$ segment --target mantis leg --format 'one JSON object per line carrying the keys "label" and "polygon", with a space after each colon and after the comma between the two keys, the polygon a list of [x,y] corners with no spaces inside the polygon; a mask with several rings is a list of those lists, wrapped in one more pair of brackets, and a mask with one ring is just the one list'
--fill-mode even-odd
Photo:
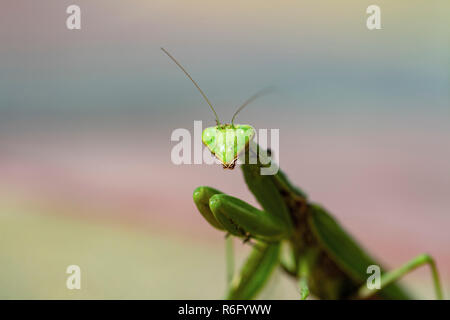
{"label": "mantis leg", "polygon": [[377,292],[395,281],[396,281],[406,274],[410,272],[423,265],[427,264],[430,266],[437,299],[442,300],[443,296],[439,276],[434,259],[430,255],[426,254],[421,254],[397,269],[385,273],[380,277],[381,282],[380,289],[376,289],[372,290],[365,285],[360,288],[358,292],[358,298],[368,298],[377,293]]}
{"label": "mantis leg", "polygon": [[227,285],[227,292],[229,292],[234,275],[234,253],[233,240],[232,236],[228,234],[226,237],[225,243],[226,247],[226,265],[227,279],[226,277]]}
{"label": "mantis leg", "polygon": [[209,199],[209,206],[217,221],[231,234],[247,238],[251,237],[267,241],[278,241],[286,237],[288,229],[281,219],[264,211],[260,210],[241,200],[225,194],[216,194]]}
{"label": "mantis leg", "polygon": [[300,299],[302,300],[306,300],[309,295],[308,278],[309,278],[310,270],[310,266],[307,259],[300,258],[298,265],[298,283],[300,291]]}
{"label": "mantis leg", "polygon": [[230,289],[228,293],[227,299],[237,299],[242,300],[254,298],[259,291],[263,288],[273,271],[278,264],[279,260],[280,242],[273,243],[257,242],[252,250],[241,271],[240,274],[233,279]]}
{"label": "mantis leg", "polygon": [[230,234],[248,239],[251,237],[269,241],[276,241],[287,236],[288,228],[282,219],[277,216],[258,209],[241,200],[225,194],[213,188],[203,186],[195,189],[193,197],[196,205],[199,211],[205,219],[215,228],[226,231]]}
{"label": "mantis leg", "polygon": [[306,300],[309,295],[309,289],[307,283],[307,278],[305,277],[300,277],[298,283],[300,291],[300,299],[302,300]]}
{"label": "mantis leg", "polygon": [[[253,207],[245,202],[222,193],[215,189],[207,187],[199,187],[194,192],[194,201],[198,209],[205,219],[214,227],[228,232],[226,243],[227,277],[228,288],[227,293],[227,298],[232,299],[251,299],[261,290],[270,276],[274,268],[278,265],[279,251],[280,244],[278,239],[286,237],[286,231],[285,224],[279,221],[279,218]],[[249,257],[245,263],[239,275],[234,276],[234,261],[232,243],[232,235],[238,236],[247,239],[251,237],[262,240],[255,244]]]}
{"label": "mantis leg", "polygon": [[210,187],[202,186],[195,189],[193,195],[193,199],[196,206],[199,211],[207,222],[212,226],[217,229],[222,230],[226,230],[219,221],[217,221],[209,206],[209,201],[211,197],[217,194],[223,194],[220,191]]}
{"label": "mantis leg", "polygon": [[282,243],[280,257],[280,266],[281,268],[286,274],[295,279],[297,279],[298,274],[297,271],[297,266],[296,261],[297,259],[294,251],[290,243],[284,242],[286,243]]}

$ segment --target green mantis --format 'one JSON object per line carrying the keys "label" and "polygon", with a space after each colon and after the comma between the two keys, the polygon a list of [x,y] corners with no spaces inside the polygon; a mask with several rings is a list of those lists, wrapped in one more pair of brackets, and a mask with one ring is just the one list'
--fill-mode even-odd
{"label": "green mantis", "polygon": [[[250,139],[238,148],[234,148],[229,156],[221,157],[216,155],[228,169],[232,168],[239,154],[243,152],[250,161],[240,165],[246,184],[262,208],[259,209],[239,199],[207,186],[202,186],[195,189],[193,196],[194,202],[199,212],[211,226],[227,234],[227,250],[229,259],[232,259],[230,243],[232,236],[254,243],[252,250],[238,275],[234,275],[229,271],[229,284],[226,298],[231,299],[253,299],[261,291],[275,268],[280,267],[289,276],[297,281],[299,288],[299,297],[304,300],[310,295],[322,299],[366,299],[370,298],[393,299],[411,299],[410,295],[396,283],[402,276],[423,265],[430,266],[437,299],[443,298],[438,272],[433,258],[427,254],[419,255],[399,268],[388,272],[356,242],[321,205],[310,202],[306,194],[290,182],[280,169],[273,175],[261,175],[260,169],[270,163],[270,157],[255,143]],[[368,276],[368,266],[380,266],[381,272],[379,288],[370,289],[366,284]],[[191,79],[207,101],[216,116],[216,130],[228,129],[237,130],[232,120],[232,125],[221,125],[211,104],[196,83],[182,67],[169,55]],[[222,145],[224,140],[216,139],[215,143],[203,141],[213,153]]]}

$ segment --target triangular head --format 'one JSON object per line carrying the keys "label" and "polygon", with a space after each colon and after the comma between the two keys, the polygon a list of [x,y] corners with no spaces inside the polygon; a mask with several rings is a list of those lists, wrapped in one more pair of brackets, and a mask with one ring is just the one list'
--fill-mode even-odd
{"label": "triangular head", "polygon": [[234,169],[238,157],[247,147],[249,143],[253,138],[256,130],[250,125],[239,125],[226,124],[213,127],[209,127],[204,130],[202,134],[202,141],[222,164],[224,169]]}

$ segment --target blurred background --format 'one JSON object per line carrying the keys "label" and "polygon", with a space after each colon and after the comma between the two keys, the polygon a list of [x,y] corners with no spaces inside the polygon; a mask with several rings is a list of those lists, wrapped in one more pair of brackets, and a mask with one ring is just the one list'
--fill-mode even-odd
{"label": "blurred background", "polygon": [[[292,180],[309,194],[312,200],[323,204],[371,253],[389,267],[397,267],[421,252],[429,252],[436,258],[447,298],[450,293],[450,40],[449,1],[376,1],[381,8],[382,30],[369,31],[366,27],[366,8],[375,1],[235,1],[110,0],[32,1],[17,0],[0,3],[0,298],[53,299],[101,298],[138,299],[210,299],[223,297],[225,285],[224,234],[212,229],[195,209],[191,194],[198,185],[209,185],[257,205],[245,185],[240,170],[225,171],[219,166],[172,164],[170,135],[175,128],[193,129],[193,120],[203,120],[203,125],[214,125],[214,116],[195,88],[159,48],[164,45],[191,73],[214,104],[221,120],[228,121],[237,107],[255,91],[273,85],[279,90],[258,100],[240,114],[237,122],[250,124],[257,128],[280,128],[280,165]],[[429,269],[425,267],[405,277],[403,282],[418,298],[434,298]],[[298,299],[296,285],[277,273],[260,297]],[[73,263],[81,267],[81,290],[67,290],[65,268]],[[66,29],[66,8],[73,3],[81,7],[81,30]],[[249,247],[236,242],[239,260],[246,256]]]}

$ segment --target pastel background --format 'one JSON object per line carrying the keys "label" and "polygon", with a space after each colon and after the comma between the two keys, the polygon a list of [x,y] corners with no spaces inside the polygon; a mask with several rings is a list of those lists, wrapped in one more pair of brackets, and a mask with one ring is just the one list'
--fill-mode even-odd
{"label": "pastel background", "polygon": [[[239,170],[224,171],[218,166],[192,165],[174,166],[170,160],[171,132],[178,127],[192,130],[194,119],[213,126],[213,115],[194,87],[159,49],[162,45],[184,64],[214,104],[222,120],[227,121],[241,102],[260,89],[274,84],[279,90],[258,100],[240,114],[238,120],[258,128],[280,128],[280,165],[293,181],[307,192],[313,201],[322,203],[369,251],[390,267],[399,266],[422,251],[435,255],[448,298],[450,294],[450,1],[423,1],[233,1],[110,0],[34,1],[14,0],[0,3],[0,298],[63,298],[211,299],[223,297],[225,283],[223,234],[211,229],[198,213],[192,201],[192,192],[198,185],[210,185],[255,204]],[[423,268],[405,277],[403,282],[419,298],[433,298],[429,269]],[[261,298],[297,298],[296,285],[276,274]],[[66,9],[69,4],[78,4],[82,11],[82,30],[70,31],[65,28]],[[382,30],[370,31],[365,27],[366,7],[377,3],[382,9]],[[65,287],[67,265],[78,264],[82,271],[82,289],[70,291]],[[249,249],[236,242],[241,260]]]}

